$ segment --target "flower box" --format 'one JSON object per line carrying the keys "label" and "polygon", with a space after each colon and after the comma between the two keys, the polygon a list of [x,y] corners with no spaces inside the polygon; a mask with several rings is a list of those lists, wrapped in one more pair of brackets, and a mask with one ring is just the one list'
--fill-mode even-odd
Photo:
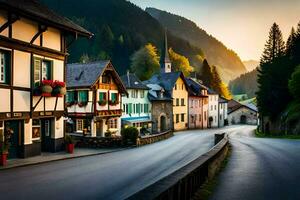
{"label": "flower box", "polygon": [[104,106],[108,103],[107,102],[106,100],[101,100],[103,101],[98,101],[99,106]]}
{"label": "flower box", "polygon": [[63,97],[66,93],[66,87],[64,82],[49,80],[43,80],[40,84],[40,82],[35,83],[35,87],[33,91],[33,96],[53,97]]}
{"label": "flower box", "polygon": [[82,107],[86,106],[88,102],[78,102],[78,106],[81,107]]}
{"label": "flower box", "polygon": [[109,104],[113,106],[118,105],[120,103],[117,101],[109,101]]}

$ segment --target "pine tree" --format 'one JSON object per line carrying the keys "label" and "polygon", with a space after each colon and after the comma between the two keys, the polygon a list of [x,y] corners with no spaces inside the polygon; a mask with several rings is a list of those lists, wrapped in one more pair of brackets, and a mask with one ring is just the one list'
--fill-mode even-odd
{"label": "pine tree", "polygon": [[204,59],[201,72],[200,78],[203,82],[203,84],[209,87],[211,87],[211,86],[213,82],[213,77],[211,68],[206,59]]}
{"label": "pine tree", "polygon": [[292,26],[291,32],[286,44],[286,55],[292,58],[293,58],[296,44],[296,33],[294,28]]}
{"label": "pine tree", "polygon": [[212,66],[212,71],[213,81],[211,86],[213,90],[217,92],[219,94],[227,99],[231,99],[231,94],[228,88],[224,82],[222,80],[217,70],[216,66]]}
{"label": "pine tree", "polygon": [[269,34],[269,39],[267,40],[263,54],[261,58],[260,64],[262,65],[266,63],[272,63],[275,59],[284,55],[285,53],[285,45],[283,39],[281,30],[280,30],[278,25],[275,23],[274,23],[271,28]]}

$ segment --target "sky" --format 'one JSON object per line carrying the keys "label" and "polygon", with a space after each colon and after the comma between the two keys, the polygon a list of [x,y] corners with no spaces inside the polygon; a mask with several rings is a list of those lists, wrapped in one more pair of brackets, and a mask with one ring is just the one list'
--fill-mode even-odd
{"label": "sky", "polygon": [[242,60],[251,60],[249,59],[259,60],[261,56],[265,43],[268,38],[269,29],[274,22],[278,23],[282,31],[284,38],[286,41],[293,25],[296,29],[298,23],[300,20],[300,0],[129,0],[143,9],[147,7],[153,7],[173,13],[182,16],[195,22],[200,27],[224,43],[229,48],[238,53]]}

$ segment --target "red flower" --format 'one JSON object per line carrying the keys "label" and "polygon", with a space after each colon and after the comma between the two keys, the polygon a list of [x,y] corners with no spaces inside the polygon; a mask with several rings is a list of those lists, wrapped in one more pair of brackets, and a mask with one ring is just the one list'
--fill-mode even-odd
{"label": "red flower", "polygon": [[52,86],[53,85],[53,81],[51,80],[43,80],[42,83],[42,85],[48,85]]}
{"label": "red flower", "polygon": [[53,87],[65,87],[65,83],[63,82],[61,82],[57,80],[53,82]]}

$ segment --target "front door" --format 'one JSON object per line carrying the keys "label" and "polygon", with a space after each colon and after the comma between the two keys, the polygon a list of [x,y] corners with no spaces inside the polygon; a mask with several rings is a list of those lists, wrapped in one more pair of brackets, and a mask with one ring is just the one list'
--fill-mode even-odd
{"label": "front door", "polygon": [[9,159],[16,158],[19,156],[21,147],[22,145],[22,121],[19,121],[16,120],[12,121],[7,121],[5,124],[5,131],[10,130],[13,132],[9,140],[9,153],[8,157]]}
{"label": "front door", "polygon": [[42,119],[41,122],[41,150],[44,152],[50,152],[51,150],[51,133],[52,129],[51,125],[52,120],[50,119]]}
{"label": "front door", "polygon": [[97,121],[96,124],[96,136],[99,137],[103,137],[103,121],[101,120],[99,121]]}

